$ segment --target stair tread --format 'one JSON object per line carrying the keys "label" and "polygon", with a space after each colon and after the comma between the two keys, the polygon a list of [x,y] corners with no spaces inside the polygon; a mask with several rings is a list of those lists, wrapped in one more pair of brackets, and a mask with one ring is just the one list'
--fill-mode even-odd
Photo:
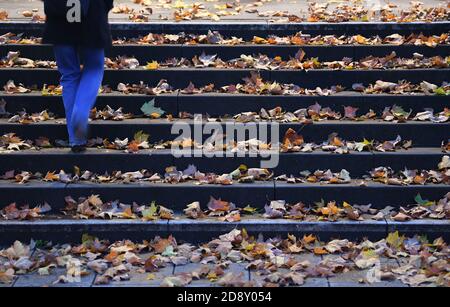
{"label": "stair tread", "polygon": [[210,224],[217,225],[241,225],[245,224],[280,225],[325,225],[327,224],[335,226],[340,225],[362,225],[366,224],[379,225],[393,224],[404,225],[441,225],[447,229],[450,225],[450,220],[424,219],[420,219],[401,222],[386,220],[370,220],[356,221],[352,220],[324,221],[301,221],[289,219],[273,219],[249,217],[242,216],[241,222],[224,222],[212,218],[190,219],[186,217],[184,218],[177,217],[177,219],[169,220],[161,220],[147,221],[139,219],[74,219],[65,217],[61,215],[59,218],[48,219],[48,218],[29,220],[8,220],[0,219],[0,227],[4,227],[8,225],[28,225],[32,226],[45,225],[59,225],[63,226],[70,225],[142,225],[170,224],[206,225]]}
{"label": "stair tread", "polygon": [[[78,154],[71,153],[68,148],[42,148],[38,150],[25,149],[18,151],[13,151],[1,153],[0,156],[3,155],[30,155],[34,156],[39,155],[66,155],[69,157],[76,157],[80,155],[123,155],[125,154],[130,158],[136,155],[147,155],[151,154],[162,155],[172,155],[171,149],[142,149],[137,152],[132,154],[126,153],[121,150],[116,150],[97,148],[87,148],[85,152]],[[437,155],[448,155],[449,153],[444,153],[440,147],[413,147],[406,150],[404,149],[399,149],[396,151],[379,152],[375,151],[372,152],[366,151],[361,152],[353,151],[347,155],[361,155],[363,156],[375,154],[380,155],[426,155],[430,154]],[[329,151],[316,150],[312,152],[296,152],[278,153],[282,156],[288,156],[297,155],[301,156],[306,155],[322,155],[343,156]],[[214,153],[213,151],[209,153]]]}
{"label": "stair tread", "polygon": [[195,188],[199,189],[206,188],[220,188],[224,189],[231,188],[240,188],[263,187],[272,189],[289,187],[294,189],[301,188],[306,189],[314,187],[316,188],[333,189],[339,188],[344,189],[381,189],[385,188],[394,189],[418,189],[438,188],[436,189],[448,188],[450,192],[450,185],[440,183],[426,184],[421,185],[415,184],[411,185],[391,185],[370,181],[365,181],[366,186],[361,186],[361,179],[352,179],[350,183],[333,184],[316,182],[314,183],[307,182],[303,183],[289,183],[281,181],[267,180],[269,181],[256,181],[252,183],[240,183],[236,182],[230,185],[212,184],[197,184],[193,182],[182,182],[174,184],[173,183],[151,182],[145,181],[125,183],[100,183],[79,181],[75,183],[47,182],[36,180],[31,180],[23,184],[8,180],[0,180],[0,189],[5,188],[16,188],[20,189],[37,188],[52,188],[75,189],[83,188],[122,189],[148,188],[149,186],[156,187],[171,187],[175,189],[180,188]]}
{"label": "stair tread", "polygon": [[[246,72],[253,71],[288,72],[303,72],[307,74],[313,72],[320,72],[327,73],[339,71],[350,73],[366,72],[371,71],[378,72],[395,71],[404,72],[437,71],[444,73],[450,71],[450,68],[413,68],[409,69],[401,68],[382,68],[360,69],[356,68],[351,70],[341,69],[319,68],[307,70],[303,69],[287,69],[265,70],[253,68],[234,68],[200,67],[160,67],[154,70],[145,69],[144,67],[139,67],[135,69],[117,69],[105,68],[105,72],[129,72],[138,71],[152,73],[156,73],[159,71],[203,71],[207,72],[212,71],[222,71],[227,72],[231,71]],[[15,71],[25,71],[29,72],[38,71],[52,71],[57,72],[57,68],[35,68],[11,67],[0,67],[0,72]]]}
{"label": "stair tread", "polygon": [[[450,122],[437,123],[426,121],[409,121],[402,123],[380,120],[367,120],[363,121],[341,120],[329,120],[317,121],[311,124],[306,124],[299,122],[289,122],[261,121],[246,123],[237,122],[232,119],[225,119],[220,121],[212,121],[202,120],[202,124],[211,123],[216,123],[223,124],[227,123],[246,124],[254,124],[275,122],[281,126],[289,126],[296,125],[300,126],[317,125],[321,126],[338,125],[344,125],[357,126],[362,125],[366,126],[381,125],[386,126],[409,125],[411,126],[420,125],[424,126],[429,125],[433,125],[450,126]],[[121,121],[107,120],[96,120],[90,121],[90,125],[166,125],[170,126],[178,122],[187,123],[192,125],[196,122],[192,119],[174,119],[170,121],[166,119],[134,118],[132,119],[126,119]],[[31,127],[34,125],[43,125],[54,126],[65,125],[65,121],[63,118],[38,122],[29,124],[25,124],[9,122],[7,118],[0,119],[0,125],[11,126],[27,126]]]}

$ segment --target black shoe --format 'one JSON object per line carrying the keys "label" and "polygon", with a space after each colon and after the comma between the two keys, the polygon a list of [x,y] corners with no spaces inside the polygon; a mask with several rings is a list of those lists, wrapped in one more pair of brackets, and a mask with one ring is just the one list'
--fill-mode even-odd
{"label": "black shoe", "polygon": [[71,151],[74,153],[78,153],[86,151],[86,145],[75,145],[71,147]]}

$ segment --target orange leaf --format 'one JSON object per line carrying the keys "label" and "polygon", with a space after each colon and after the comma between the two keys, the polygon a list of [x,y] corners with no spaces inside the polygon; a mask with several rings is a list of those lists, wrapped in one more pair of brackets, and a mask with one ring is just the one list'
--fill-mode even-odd
{"label": "orange leaf", "polygon": [[313,249],[315,255],[319,255],[328,254],[328,253],[325,249],[324,247],[315,247],[314,250]]}

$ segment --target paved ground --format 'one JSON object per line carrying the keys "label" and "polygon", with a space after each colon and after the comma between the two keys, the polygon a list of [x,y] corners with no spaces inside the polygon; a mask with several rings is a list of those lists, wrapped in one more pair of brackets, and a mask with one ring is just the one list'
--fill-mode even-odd
{"label": "paved ground", "polygon": [[[185,265],[175,266],[170,265],[153,273],[142,272],[142,269],[133,268],[129,275],[128,280],[118,282],[114,281],[107,285],[95,285],[97,274],[91,271],[78,282],[68,283],[56,282],[60,276],[65,276],[66,272],[66,268],[57,268],[51,269],[51,275],[40,275],[36,272],[24,275],[20,275],[14,280],[12,284],[4,284],[0,283],[0,288],[5,287],[160,287],[164,278],[184,273],[190,273],[199,269],[206,265],[189,263]],[[332,277],[312,278],[307,278],[301,287],[365,287],[369,286],[382,287],[409,287],[398,280],[371,283],[363,282],[368,276],[368,270],[360,270],[339,273]],[[225,274],[231,272],[235,275],[241,275],[243,281],[249,281],[251,285],[259,286],[264,284],[264,277],[254,271],[245,269],[247,263],[231,263],[228,267],[223,270]],[[312,264],[317,264],[321,261],[338,257],[334,255],[320,256],[315,256],[311,254],[296,255],[296,260],[303,261],[307,261]],[[215,287],[219,286],[216,282],[210,281],[206,279],[194,280],[187,287]],[[381,269],[382,271],[388,268],[397,268],[400,264],[394,259],[381,258]],[[279,269],[279,273],[288,273],[289,269]],[[212,263],[205,266],[213,267]]]}
{"label": "paved ground", "polygon": [[[284,19],[278,17],[273,17],[271,13],[284,12],[299,16],[304,16],[308,11],[308,4],[314,1],[296,0],[261,0],[260,2],[248,0],[244,0],[240,1],[240,6],[235,4],[239,2],[216,0],[149,0],[141,0],[151,4],[147,5],[134,4],[134,0],[114,0],[116,6],[128,7],[138,13],[142,12],[149,13],[149,9],[152,9],[152,14],[147,15],[149,21],[174,20],[174,11],[180,8],[185,9],[191,8],[193,3],[202,3],[205,9],[201,14],[203,19],[210,20],[236,22],[262,20],[280,21]],[[32,18],[25,18],[22,12],[36,10],[38,14],[43,15],[43,5],[41,0],[0,0],[0,8],[7,11],[10,20],[29,20]],[[332,9],[341,4],[361,3],[366,7],[382,7],[386,5],[385,1],[371,0],[356,1],[340,0],[319,0],[313,2],[320,3],[329,3],[328,9]],[[426,7],[447,6],[450,2],[447,0],[422,0]],[[111,21],[129,21],[129,12],[116,14],[111,13]],[[394,10],[405,9],[409,7],[410,0],[394,0],[389,2],[398,6]],[[224,6],[228,3],[234,3],[233,7],[227,8]],[[238,12],[235,7],[239,7]],[[218,18],[213,15],[219,16]]]}

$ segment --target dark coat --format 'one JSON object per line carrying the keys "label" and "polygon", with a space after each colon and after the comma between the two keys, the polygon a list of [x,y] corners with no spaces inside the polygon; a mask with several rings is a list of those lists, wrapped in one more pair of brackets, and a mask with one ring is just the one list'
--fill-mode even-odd
{"label": "dark coat", "polygon": [[[102,48],[106,48],[110,47],[112,41],[111,36],[110,27],[108,23],[108,14],[113,6],[113,0],[89,0],[90,5],[86,16],[82,17],[81,22],[68,22],[65,17],[55,16],[47,13],[45,28],[43,38],[43,43],[54,44],[60,44]],[[50,1],[45,4],[49,5]]]}

